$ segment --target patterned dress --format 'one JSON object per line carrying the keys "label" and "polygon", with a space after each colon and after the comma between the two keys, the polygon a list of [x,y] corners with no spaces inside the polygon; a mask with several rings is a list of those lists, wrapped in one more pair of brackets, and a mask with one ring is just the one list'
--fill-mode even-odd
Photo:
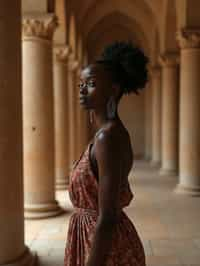
{"label": "patterned dress", "polygon": [[[89,157],[90,150],[93,143],[92,142],[88,144],[86,149],[75,163],[70,174],[69,195],[74,207],[74,212],[70,218],[66,243],[64,261],[64,266],[85,266],[91,249],[93,237],[98,216],[98,182],[91,167],[91,163]],[[105,266],[146,266],[144,249],[139,236],[133,224],[123,210],[125,206],[129,205],[133,197],[133,193],[132,193],[128,182],[121,187],[119,212],[120,214],[118,224],[117,224],[113,233],[112,242],[110,252],[105,263]]]}

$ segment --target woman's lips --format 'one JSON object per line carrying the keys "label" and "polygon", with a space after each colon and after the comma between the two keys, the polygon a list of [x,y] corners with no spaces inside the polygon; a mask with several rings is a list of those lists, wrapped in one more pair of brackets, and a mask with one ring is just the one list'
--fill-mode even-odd
{"label": "woman's lips", "polygon": [[83,96],[80,96],[79,99],[80,102],[85,102],[87,98]]}

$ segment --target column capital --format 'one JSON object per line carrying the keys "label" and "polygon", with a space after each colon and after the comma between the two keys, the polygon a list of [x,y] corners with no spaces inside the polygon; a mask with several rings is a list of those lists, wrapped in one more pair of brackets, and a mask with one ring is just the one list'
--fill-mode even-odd
{"label": "column capital", "polygon": [[57,19],[57,17],[53,14],[45,14],[41,15],[35,15],[33,16],[29,15],[25,15],[23,16],[22,27],[22,33],[23,39],[33,37],[35,37],[47,40],[52,40],[53,34],[58,24]]}
{"label": "column capital", "polygon": [[178,41],[179,45],[181,49],[198,48],[200,48],[200,28],[183,28],[176,33],[176,38]]}
{"label": "column capital", "polygon": [[68,62],[69,56],[71,52],[71,47],[69,46],[64,45],[66,46],[55,46],[53,50],[55,58],[57,62],[64,63],[66,64]]}
{"label": "column capital", "polygon": [[178,52],[168,52],[164,53],[160,55],[159,56],[158,60],[161,66],[164,67],[170,67],[177,66],[180,62],[180,57]]}

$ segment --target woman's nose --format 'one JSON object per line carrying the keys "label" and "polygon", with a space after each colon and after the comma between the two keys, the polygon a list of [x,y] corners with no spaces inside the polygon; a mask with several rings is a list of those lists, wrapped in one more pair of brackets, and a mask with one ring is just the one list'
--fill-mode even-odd
{"label": "woman's nose", "polygon": [[80,87],[80,93],[83,94],[87,94],[87,84],[86,83],[81,86]]}

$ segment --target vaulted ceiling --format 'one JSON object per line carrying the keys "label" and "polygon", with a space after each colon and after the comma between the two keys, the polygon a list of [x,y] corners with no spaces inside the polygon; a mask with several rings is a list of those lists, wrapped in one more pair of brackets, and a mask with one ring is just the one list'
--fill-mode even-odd
{"label": "vaulted ceiling", "polygon": [[74,1],[73,8],[77,18],[77,24],[83,35],[83,38],[86,45],[93,54],[97,54],[92,50],[99,50],[98,47],[102,46],[118,37],[118,39],[131,39],[141,46],[148,52],[150,53],[151,45],[149,45],[152,39],[153,32],[157,24],[158,9],[162,8],[162,1],[158,0],[108,0],[85,0],[78,2]]}
{"label": "vaulted ceiling", "polygon": [[181,22],[176,18],[179,13],[179,9],[183,11],[184,7],[183,3],[187,0],[33,0],[22,0],[22,8],[23,12],[55,12],[59,20],[59,26],[54,35],[54,40],[55,44],[69,44],[75,51],[79,44],[78,39],[80,38],[84,48],[87,48],[89,57],[93,57],[97,55],[102,48],[108,43],[117,40],[132,40],[138,45],[142,47],[151,58],[157,58],[157,54],[170,50],[177,50],[176,35],[177,26]]}

